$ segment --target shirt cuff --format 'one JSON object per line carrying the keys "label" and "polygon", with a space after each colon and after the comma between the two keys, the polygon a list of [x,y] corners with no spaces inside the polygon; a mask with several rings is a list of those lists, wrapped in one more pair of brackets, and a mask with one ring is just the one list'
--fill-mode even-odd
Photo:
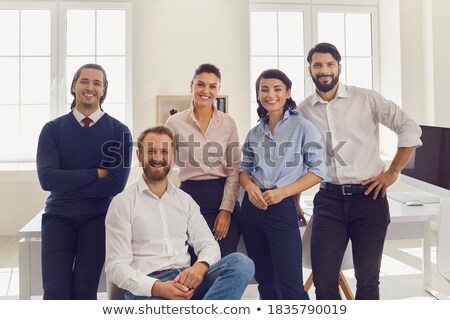
{"label": "shirt cuff", "polygon": [[220,210],[225,210],[231,212],[229,213],[233,213],[235,205],[235,202],[234,202],[230,200],[223,199],[221,203],[219,211]]}
{"label": "shirt cuff", "polygon": [[419,135],[409,133],[398,134],[398,142],[397,147],[418,147],[422,146],[422,142]]}
{"label": "shirt cuff", "polygon": [[151,294],[152,288],[155,282],[159,280],[158,279],[151,277],[147,276],[143,276],[138,283],[136,295],[141,296],[152,296]]}
{"label": "shirt cuff", "polygon": [[214,264],[218,262],[220,259],[220,250],[219,248],[216,255],[208,254],[203,254],[203,256],[200,252],[200,255],[198,257],[198,261],[202,261],[207,263],[210,267]]}

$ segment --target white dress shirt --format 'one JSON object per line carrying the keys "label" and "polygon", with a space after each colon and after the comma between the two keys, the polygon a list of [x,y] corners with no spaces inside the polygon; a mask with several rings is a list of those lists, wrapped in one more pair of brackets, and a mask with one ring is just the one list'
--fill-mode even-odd
{"label": "white dress shirt", "polygon": [[160,199],[150,191],[142,176],[137,182],[112,199],[106,218],[106,270],[109,280],[113,282],[118,286],[138,296],[151,296],[152,286],[157,279],[148,276],[151,272],[168,269],[175,269],[190,266],[190,256],[187,243],[191,245],[194,249],[199,261],[206,261],[210,266],[220,260],[220,249],[200,211],[199,207],[189,195],[181,190],[176,188],[169,182],[167,190]]}
{"label": "white dress shirt", "polygon": [[[89,118],[93,121],[91,123],[90,121],[89,127],[92,127],[103,115],[104,113],[100,108],[90,115],[89,114]],[[87,117],[84,115],[75,108],[73,110],[73,114],[82,127],[84,127],[84,123],[82,120]]]}
{"label": "white dress shirt", "polygon": [[[328,172],[328,177],[326,181],[336,184],[355,184],[380,174],[386,167],[380,157],[379,136],[379,122],[398,134],[398,147],[408,147],[421,146],[421,130],[418,124],[393,102],[386,99],[378,93],[372,90],[350,86],[339,83],[336,97],[329,102],[322,99],[316,92],[298,105],[299,113],[318,127],[327,146],[326,161]],[[331,157],[330,152],[335,147],[337,154],[345,163],[340,163],[335,157]],[[345,144],[340,149],[336,148],[341,141]],[[331,132],[332,140],[328,138]]]}

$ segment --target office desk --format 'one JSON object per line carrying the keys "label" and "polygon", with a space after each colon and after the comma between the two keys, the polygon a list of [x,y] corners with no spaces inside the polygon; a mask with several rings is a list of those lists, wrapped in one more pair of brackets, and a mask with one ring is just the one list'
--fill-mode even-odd
{"label": "office desk", "polygon": [[[386,240],[415,239],[422,239],[423,258],[422,262],[423,280],[424,289],[428,292],[433,295],[433,291],[431,287],[431,235],[430,222],[438,220],[439,212],[439,204],[426,204],[422,206],[407,206],[395,200],[388,198],[391,220],[387,233]],[[301,203],[302,207],[308,214],[312,214],[312,202],[313,196],[301,196]]]}
{"label": "office desk", "polygon": [[[41,211],[18,232],[19,238],[19,299],[24,300],[29,300],[33,296],[39,296],[43,294],[42,286],[41,265],[41,222],[43,211]],[[99,283],[98,292],[106,292],[106,279],[105,272],[102,272],[101,278]]]}

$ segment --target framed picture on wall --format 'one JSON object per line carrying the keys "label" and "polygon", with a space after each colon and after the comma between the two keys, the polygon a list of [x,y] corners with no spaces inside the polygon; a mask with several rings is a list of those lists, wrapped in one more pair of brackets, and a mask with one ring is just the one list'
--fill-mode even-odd
{"label": "framed picture on wall", "polygon": [[[166,96],[156,96],[156,114],[157,124],[165,124],[168,117],[175,113],[183,111],[189,108],[191,103],[191,95],[168,95]],[[228,112],[228,96],[224,95],[219,95],[221,96],[217,96],[215,104],[219,111],[226,113]]]}

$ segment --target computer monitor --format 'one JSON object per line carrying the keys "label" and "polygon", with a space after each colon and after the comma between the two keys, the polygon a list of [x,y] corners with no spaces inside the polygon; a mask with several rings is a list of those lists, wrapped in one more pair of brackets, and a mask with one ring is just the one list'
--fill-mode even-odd
{"label": "computer monitor", "polygon": [[413,186],[441,197],[450,196],[450,128],[421,125],[422,133],[421,139],[424,144],[415,150],[413,155],[401,173],[400,180]]}

